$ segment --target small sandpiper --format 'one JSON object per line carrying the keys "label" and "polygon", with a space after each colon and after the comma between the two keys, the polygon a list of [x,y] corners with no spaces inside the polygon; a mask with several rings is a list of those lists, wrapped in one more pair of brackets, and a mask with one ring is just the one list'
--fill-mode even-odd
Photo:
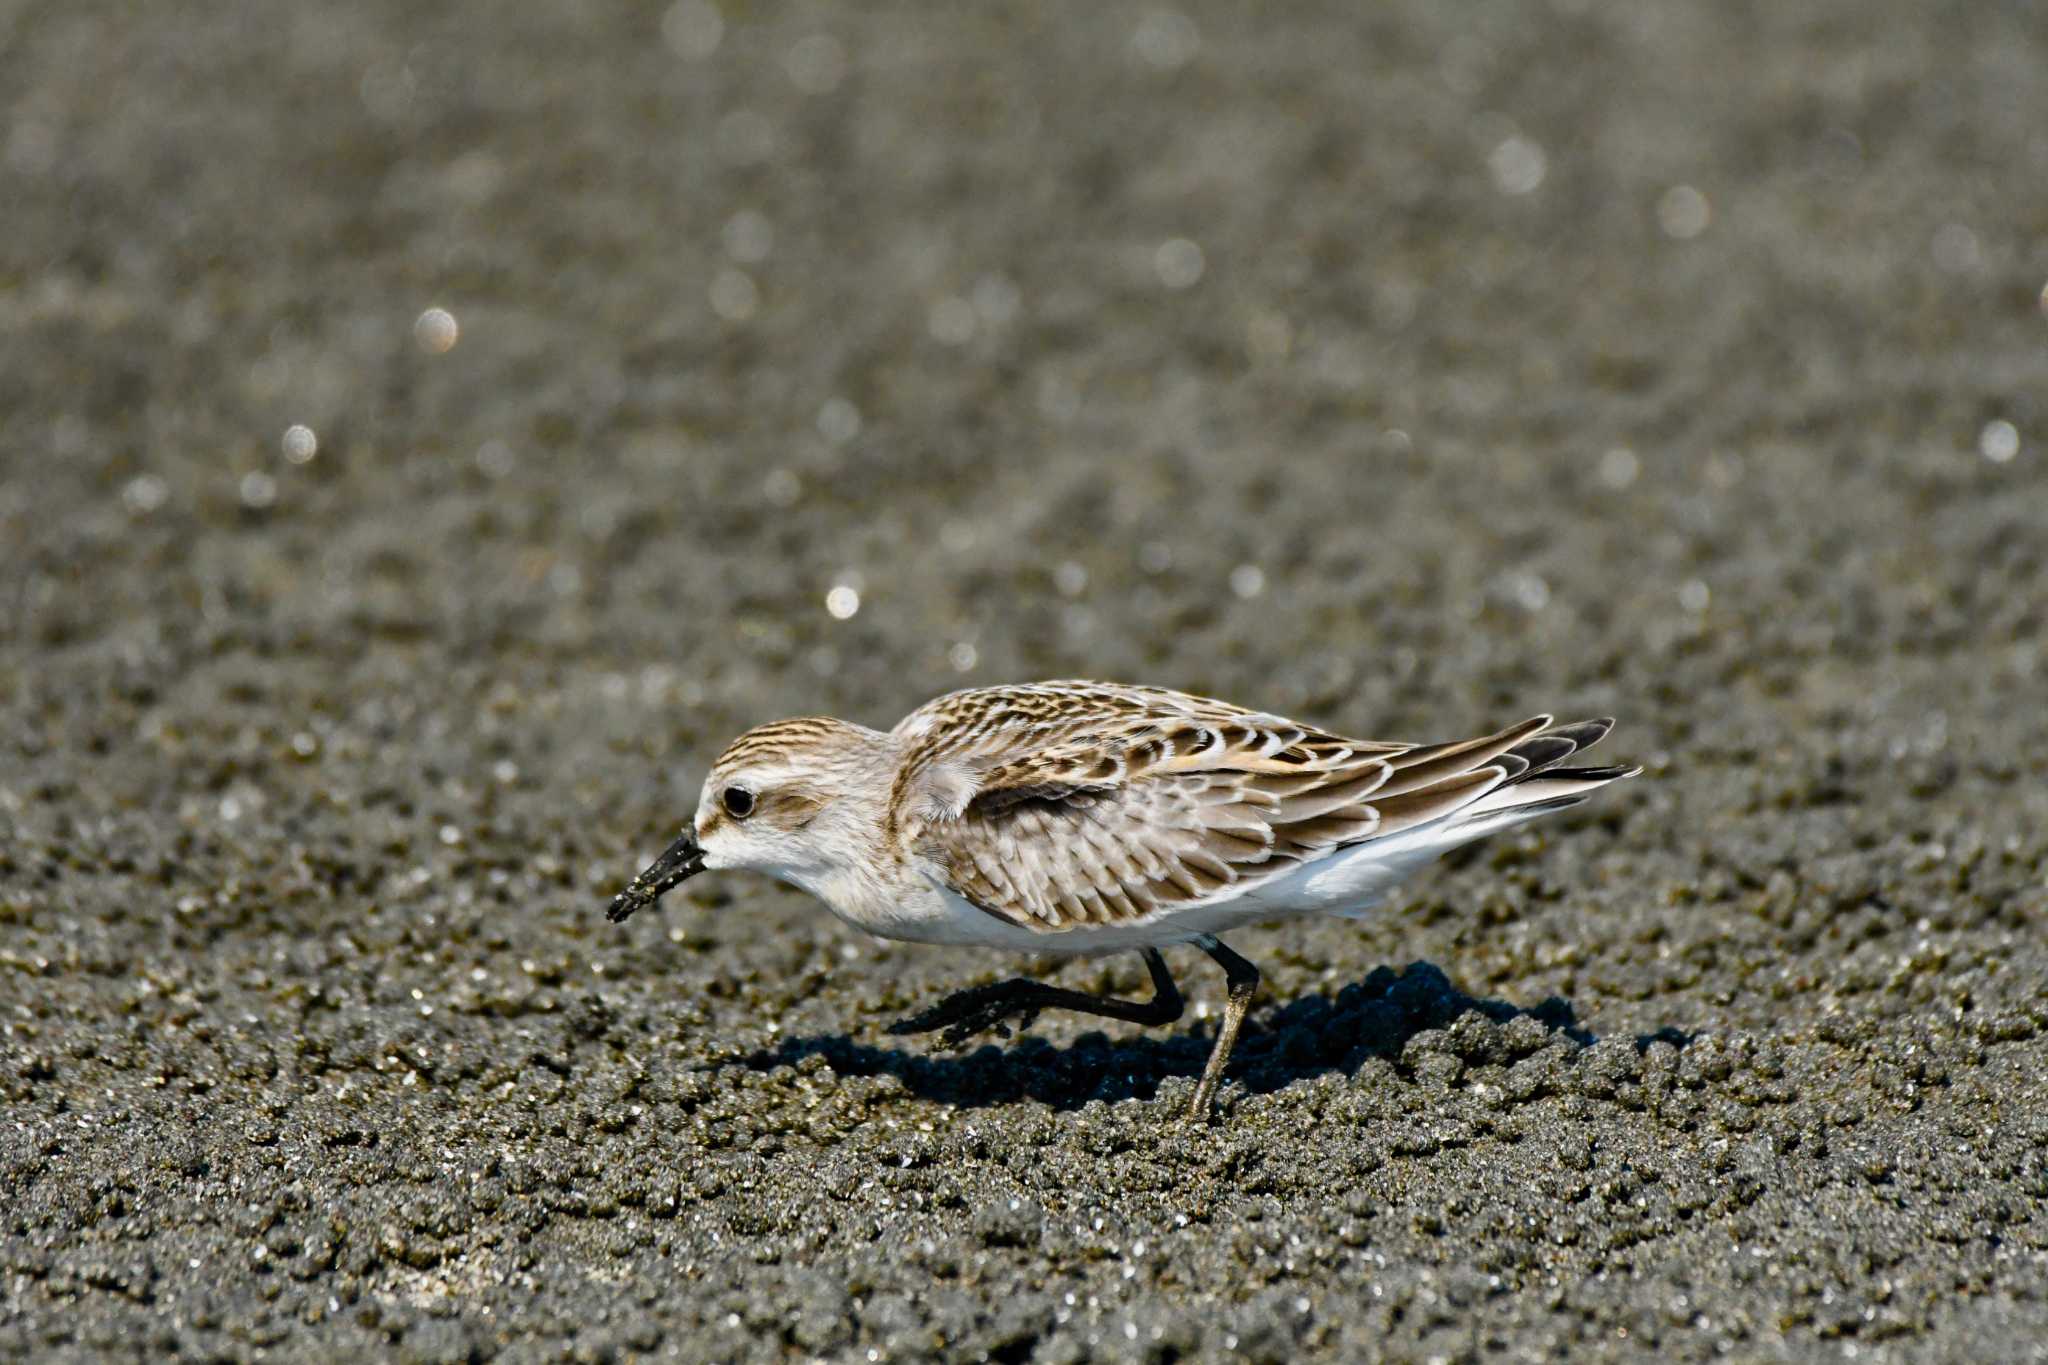
{"label": "small sandpiper", "polygon": [[981,1032],[1027,1026],[1044,1009],[1068,1009],[1154,1027],[1179,1020],[1185,1006],[1159,949],[1192,943],[1224,968],[1229,1001],[1188,1113],[1205,1119],[1261,976],[1217,936],[1241,927],[1311,915],[1358,915],[1444,851],[1582,801],[1594,790],[1639,768],[1560,766],[1609,732],[1607,718],[1557,725],[1546,714],[1474,740],[1421,745],[1348,739],[1291,719],[1169,690],[1074,680],[956,691],[917,708],[887,733],[823,716],[774,722],[743,733],[713,763],[691,823],[609,906],[609,919],[620,922],[698,871],[743,868],[777,877],[815,896],[840,918],[880,938],[1063,954],[1139,951],[1155,986],[1151,1000],[1109,999],[1020,978],[962,991],[890,1027],[894,1034],[940,1031],[952,1047]]}

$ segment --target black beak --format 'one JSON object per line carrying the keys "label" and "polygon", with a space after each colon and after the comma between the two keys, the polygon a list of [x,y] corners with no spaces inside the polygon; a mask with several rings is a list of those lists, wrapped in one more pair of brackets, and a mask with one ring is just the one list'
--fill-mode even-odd
{"label": "black beak", "polygon": [[652,904],[673,887],[705,869],[704,855],[696,840],[694,829],[686,828],[682,835],[669,846],[657,860],[639,874],[611,903],[606,917],[613,923],[622,922],[640,909]]}

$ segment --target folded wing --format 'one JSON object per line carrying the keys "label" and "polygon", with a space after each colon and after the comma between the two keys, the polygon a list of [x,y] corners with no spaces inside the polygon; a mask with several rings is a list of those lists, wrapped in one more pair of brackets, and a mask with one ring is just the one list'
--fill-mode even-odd
{"label": "folded wing", "polygon": [[1141,920],[1180,906],[1235,897],[1302,864],[1454,814],[1497,788],[1567,756],[1599,735],[1537,717],[1493,735],[1454,744],[1420,746],[1354,741],[1276,717],[1180,694],[1093,684],[1053,684],[955,694],[906,719],[897,732],[919,737],[898,792],[905,835],[963,899],[1006,921],[1048,933]]}

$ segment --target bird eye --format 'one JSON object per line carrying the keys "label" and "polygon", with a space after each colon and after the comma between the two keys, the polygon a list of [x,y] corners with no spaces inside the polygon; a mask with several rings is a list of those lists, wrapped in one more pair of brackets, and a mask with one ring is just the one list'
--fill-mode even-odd
{"label": "bird eye", "polygon": [[755,798],[753,793],[745,787],[735,785],[724,788],[721,797],[726,812],[735,819],[746,819],[755,809]]}

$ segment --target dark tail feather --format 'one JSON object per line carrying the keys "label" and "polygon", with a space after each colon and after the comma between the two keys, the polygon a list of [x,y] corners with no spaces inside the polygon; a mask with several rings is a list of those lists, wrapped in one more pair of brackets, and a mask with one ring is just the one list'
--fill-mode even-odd
{"label": "dark tail feather", "polygon": [[1637,765],[1613,765],[1602,767],[1565,768],[1552,768],[1542,774],[1543,780],[1604,782],[1634,775],[1642,770]]}
{"label": "dark tail feather", "polygon": [[1564,767],[1558,765],[1606,736],[1614,726],[1612,719],[1604,718],[1553,726],[1516,744],[1491,764],[1504,771],[1506,779],[1460,814],[1460,821],[1499,829],[1502,817],[1513,816],[1511,823],[1578,804],[1605,783],[1635,775],[1641,770],[1636,766]]}
{"label": "dark tail feather", "polygon": [[1527,766],[1520,771],[1510,771],[1505,786],[1523,782],[1540,775],[1546,778],[1587,778],[1597,780],[1623,775],[1628,769],[1558,769],[1555,765],[1590,747],[1608,734],[1616,722],[1611,718],[1599,718],[1554,726],[1518,744],[1502,757],[1512,756]]}

